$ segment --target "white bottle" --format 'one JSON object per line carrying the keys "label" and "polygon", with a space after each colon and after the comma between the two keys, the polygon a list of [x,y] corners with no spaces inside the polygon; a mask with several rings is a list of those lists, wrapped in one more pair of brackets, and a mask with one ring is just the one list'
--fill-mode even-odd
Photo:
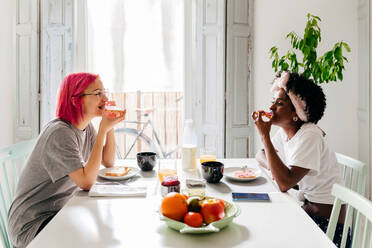
{"label": "white bottle", "polygon": [[185,123],[183,136],[182,155],[182,169],[185,171],[193,171],[197,169],[197,136],[195,128],[193,125],[193,120],[189,119],[185,121]]}

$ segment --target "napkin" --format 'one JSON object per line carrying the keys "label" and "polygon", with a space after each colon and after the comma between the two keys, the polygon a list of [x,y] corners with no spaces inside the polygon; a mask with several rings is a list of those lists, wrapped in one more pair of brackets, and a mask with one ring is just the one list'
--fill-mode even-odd
{"label": "napkin", "polygon": [[204,179],[186,179],[186,186],[190,188],[195,187],[202,187],[202,188],[206,187],[206,184]]}
{"label": "napkin", "polygon": [[142,196],[146,196],[147,190],[147,186],[130,186],[119,184],[109,184],[95,183],[91,188],[88,194],[88,196],[92,197],[99,196],[115,196],[119,197]]}

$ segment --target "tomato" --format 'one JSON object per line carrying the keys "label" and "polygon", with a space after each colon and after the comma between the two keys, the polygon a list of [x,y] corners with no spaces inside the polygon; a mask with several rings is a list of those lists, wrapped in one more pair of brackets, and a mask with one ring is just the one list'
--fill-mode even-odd
{"label": "tomato", "polygon": [[201,214],[200,213],[192,212],[188,212],[184,217],[184,223],[192,227],[198,227],[202,226],[203,222],[203,218]]}

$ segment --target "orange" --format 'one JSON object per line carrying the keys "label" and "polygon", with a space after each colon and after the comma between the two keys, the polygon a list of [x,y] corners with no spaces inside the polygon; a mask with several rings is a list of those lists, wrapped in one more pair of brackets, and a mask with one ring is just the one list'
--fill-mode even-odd
{"label": "orange", "polygon": [[182,194],[176,192],[173,192],[169,193],[163,198],[161,206],[161,211],[163,215],[169,218],[177,221],[181,221],[187,212],[188,211],[188,207],[187,202],[185,198]]}
{"label": "orange", "polygon": [[203,222],[203,218],[201,214],[196,212],[188,212],[184,217],[184,223],[192,227],[198,227],[202,226]]}
{"label": "orange", "polygon": [[189,197],[185,194],[181,194],[185,199],[187,201]]}

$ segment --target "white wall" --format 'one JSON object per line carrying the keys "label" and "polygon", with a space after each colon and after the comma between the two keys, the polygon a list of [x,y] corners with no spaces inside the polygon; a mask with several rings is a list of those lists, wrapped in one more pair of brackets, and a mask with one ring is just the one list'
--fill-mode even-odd
{"label": "white wall", "polygon": [[0,147],[6,145],[13,143],[13,116],[14,108],[13,110],[14,102],[15,72],[14,68],[15,58],[14,48],[15,24],[15,19],[14,10],[16,1],[8,0],[1,0],[0,3],[0,43],[0,77],[1,75],[0,86],[1,91],[0,102],[1,109],[0,116]]}
{"label": "white wall", "polygon": [[[358,158],[358,136],[357,113],[358,96],[357,75],[358,62],[357,53],[357,1],[343,0],[279,0],[256,0],[254,4],[254,49],[253,73],[255,109],[268,109],[272,98],[270,87],[274,74],[269,57],[268,50],[275,45],[279,47],[279,55],[283,55],[289,48],[290,42],[284,38],[287,33],[294,31],[302,37],[308,13],[319,16],[322,20],[320,24],[322,40],[318,48],[321,53],[332,48],[335,43],[342,40],[350,45],[352,52],[345,54],[349,61],[346,65],[343,82],[331,83],[323,86],[327,99],[327,107],[323,119],[318,123],[327,134],[330,144],[335,151],[343,153]],[[262,145],[256,130],[255,137],[255,153]]]}

